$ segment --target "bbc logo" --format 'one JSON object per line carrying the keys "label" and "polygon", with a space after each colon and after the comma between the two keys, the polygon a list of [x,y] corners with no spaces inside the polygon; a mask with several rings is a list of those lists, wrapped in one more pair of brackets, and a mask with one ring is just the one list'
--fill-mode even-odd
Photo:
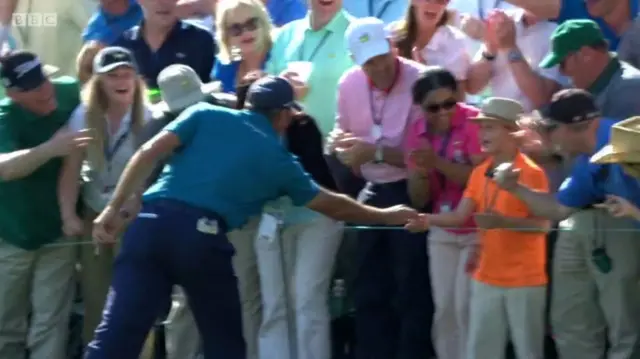
{"label": "bbc logo", "polygon": [[14,13],[12,17],[12,27],[53,27],[57,26],[57,13]]}

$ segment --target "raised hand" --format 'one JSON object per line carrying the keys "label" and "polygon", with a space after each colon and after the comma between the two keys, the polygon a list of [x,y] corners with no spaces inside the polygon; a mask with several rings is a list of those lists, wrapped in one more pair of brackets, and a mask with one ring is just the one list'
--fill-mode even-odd
{"label": "raised hand", "polygon": [[469,14],[466,13],[461,15],[460,22],[460,29],[468,36],[474,39],[479,41],[483,39],[486,27],[484,21],[480,20]]}
{"label": "raised hand", "polygon": [[62,157],[67,155],[76,150],[86,147],[93,139],[90,129],[86,129],[74,132],[65,127],[57,131],[55,135],[44,144],[53,157]]}

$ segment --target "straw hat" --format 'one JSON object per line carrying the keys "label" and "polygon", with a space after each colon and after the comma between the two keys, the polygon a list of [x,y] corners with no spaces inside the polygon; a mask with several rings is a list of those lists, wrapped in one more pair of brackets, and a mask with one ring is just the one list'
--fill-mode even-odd
{"label": "straw hat", "polygon": [[498,121],[511,126],[517,126],[518,121],[524,113],[524,108],[519,102],[508,98],[490,97],[483,102],[478,115],[470,119],[473,121]]}
{"label": "straw hat", "polygon": [[640,163],[640,116],[636,116],[619,122],[612,126],[609,143],[590,158],[592,163]]}

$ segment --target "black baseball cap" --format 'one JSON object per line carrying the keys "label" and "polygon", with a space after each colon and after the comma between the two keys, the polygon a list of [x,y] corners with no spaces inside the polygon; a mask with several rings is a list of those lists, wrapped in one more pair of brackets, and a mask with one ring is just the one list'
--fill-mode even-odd
{"label": "black baseball cap", "polygon": [[30,91],[37,88],[47,81],[48,76],[56,72],[58,70],[51,66],[43,65],[37,55],[28,51],[19,50],[10,53],[0,61],[0,78],[5,88],[20,91]]}
{"label": "black baseball cap", "polygon": [[292,85],[284,77],[266,76],[255,81],[249,88],[247,94],[247,100],[251,105],[253,110],[263,111],[267,111],[285,109],[301,110],[300,105],[295,102],[295,93]]}
{"label": "black baseball cap", "polygon": [[112,46],[114,47],[107,47],[98,52],[94,58],[93,67],[93,72],[97,74],[103,74],[111,71],[119,67],[125,66],[137,69],[133,54],[128,50],[122,47]]}
{"label": "black baseball cap", "polygon": [[587,121],[600,117],[601,113],[596,104],[593,96],[587,91],[580,89],[565,89],[559,91],[553,95],[551,101],[548,106],[541,111],[542,115],[550,126],[556,125],[571,124]]}

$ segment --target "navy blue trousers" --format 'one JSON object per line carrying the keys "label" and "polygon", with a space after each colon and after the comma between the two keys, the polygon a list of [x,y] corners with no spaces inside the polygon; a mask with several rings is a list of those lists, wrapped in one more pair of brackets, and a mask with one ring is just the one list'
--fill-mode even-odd
{"label": "navy blue trousers", "polygon": [[[425,234],[413,234],[403,230],[367,230],[358,232],[357,247],[357,262],[358,270],[354,285],[354,296],[356,308],[356,359],[417,359],[428,358],[432,352],[430,334],[433,307],[430,286]],[[385,207],[401,204],[409,205],[406,180],[392,183],[379,185],[369,185],[364,189],[370,192],[364,203],[378,207]]]}
{"label": "navy blue trousers", "polygon": [[[93,341],[87,347],[84,359],[137,359],[147,336],[156,319],[169,304],[173,285],[179,285],[183,287],[202,338],[205,359],[246,359],[246,350],[242,332],[241,310],[236,278],[231,262],[234,251],[225,234],[226,229],[223,220],[213,213],[170,200],[156,200],[144,205],[142,211],[125,234],[120,253],[115,261],[112,282],[101,323],[96,330]],[[197,226],[204,221],[208,229],[218,226],[218,233],[208,233]]]}

